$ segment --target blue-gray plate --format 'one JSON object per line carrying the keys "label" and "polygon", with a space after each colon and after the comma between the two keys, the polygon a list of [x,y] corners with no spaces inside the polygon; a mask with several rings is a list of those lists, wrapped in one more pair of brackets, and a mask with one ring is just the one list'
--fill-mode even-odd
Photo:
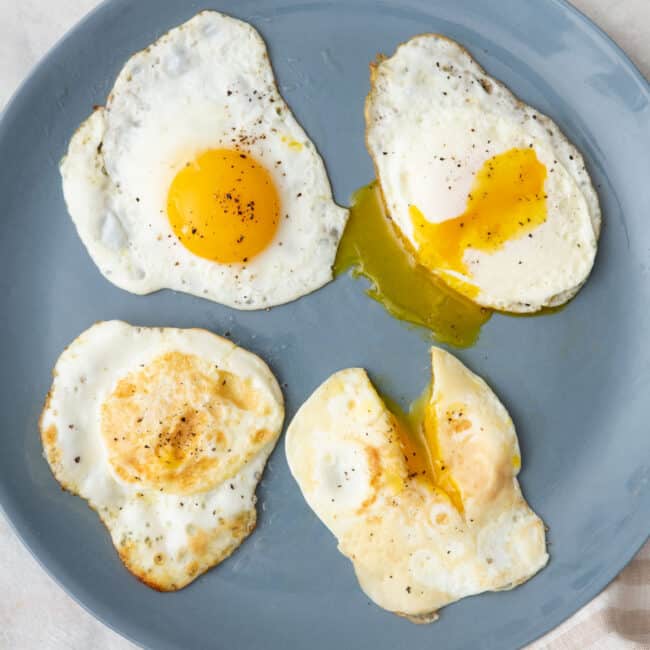
{"label": "blue-gray plate", "polygon": [[[55,47],[24,84],[6,110],[0,124],[2,231],[0,247],[0,277],[4,307],[0,327],[1,503],[21,538],[58,582],[100,619],[134,641],[154,649],[263,648],[357,649],[430,648],[516,648],[546,632],[591,599],[622,569],[649,534],[650,504],[650,94],[647,82],[609,39],[563,0],[397,0],[378,2],[367,0],[112,0],[102,5]],[[522,487],[531,504],[548,524],[551,562],[540,574],[516,590],[473,597],[444,609],[437,624],[417,626],[375,607],[358,588],[350,562],[337,552],[335,540],[307,507],[287,468],[282,441],[271,458],[259,491],[260,527],[230,559],[177,594],[159,594],[142,585],[123,568],[100,521],[81,499],[60,491],[43,458],[36,424],[55,360],[67,343],[96,320],[119,318],[141,325],[200,326],[224,334],[266,358],[286,387],[287,422],[310,392],[334,370],[364,365],[381,388],[407,403],[428,381],[428,342],[421,332],[406,328],[364,295],[364,281],[341,277],[313,295],[267,312],[240,312],[167,290],[143,298],[131,295],[105,282],[86,253],[65,210],[57,166],[72,133],[94,104],[102,104],[118,71],[129,55],[206,6],[228,12],[254,24],[266,39],[282,93],[325,159],[339,203],[372,178],[372,167],[364,147],[362,105],[368,89],[368,64],[378,52],[391,53],[398,43],[420,32],[442,32],[465,45],[485,68],[527,102],[552,117],[583,152],[603,205],[604,225],[596,267],[584,290],[561,313],[537,318],[492,317],[474,348],[458,352],[460,358],[489,381],[508,407],[517,426],[523,454]]]}

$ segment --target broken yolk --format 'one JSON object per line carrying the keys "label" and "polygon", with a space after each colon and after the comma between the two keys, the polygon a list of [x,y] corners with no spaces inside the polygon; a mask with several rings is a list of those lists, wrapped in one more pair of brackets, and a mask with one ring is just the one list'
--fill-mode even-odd
{"label": "broken yolk", "polygon": [[278,193],[269,172],[249,154],[229,149],[212,149],[202,153],[193,161],[186,164],[173,179],[168,193],[167,204],[168,217],[174,233],[186,248],[198,256],[221,263],[245,263],[261,252],[272,242],[279,224],[280,204]]}
{"label": "broken yolk", "polygon": [[437,417],[434,404],[431,403],[432,387],[430,384],[425,390],[410,406],[407,413],[395,401],[382,395],[384,401],[395,418],[401,446],[410,477],[420,477],[434,489],[445,495],[460,514],[464,512],[462,497],[459,489],[443,457],[438,443],[437,430]]}
{"label": "broken yolk", "polygon": [[507,241],[524,237],[545,222],[547,215],[544,186],[547,173],[546,168],[538,159],[534,148],[513,148],[486,161],[477,174],[464,213],[454,218],[438,223],[430,223],[415,205],[408,206],[414,229],[414,234],[418,249],[418,259],[424,266],[441,275],[452,287],[470,297],[478,295],[478,288],[449,273],[450,272],[472,277],[464,261],[465,250],[469,248],[488,253],[492,253],[502,248]]}
{"label": "broken yolk", "polygon": [[430,329],[438,340],[461,347],[471,345],[477,339],[480,328],[490,317],[490,313],[451,289],[416,260],[413,249],[399,236],[385,210],[377,183],[373,183],[357,191],[353,197],[349,218],[337,254],[333,272],[337,275],[352,267],[354,275],[362,275],[372,281],[372,288],[367,291],[368,295],[385,306],[388,312],[397,318]]}

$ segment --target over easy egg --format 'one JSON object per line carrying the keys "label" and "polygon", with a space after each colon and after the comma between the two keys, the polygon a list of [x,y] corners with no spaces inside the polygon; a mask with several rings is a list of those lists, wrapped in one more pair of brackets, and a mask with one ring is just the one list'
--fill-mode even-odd
{"label": "over easy egg", "polygon": [[435,35],[422,35],[400,46],[392,57],[379,60],[371,69],[372,88],[366,103],[367,142],[388,211],[408,246],[412,247],[420,263],[459,292],[483,306],[514,312],[532,312],[564,303],[578,291],[590,273],[595,257],[601,218],[598,200],[581,155],[550,119],[516,99],[506,87],[488,76],[464,49],[451,40]]}

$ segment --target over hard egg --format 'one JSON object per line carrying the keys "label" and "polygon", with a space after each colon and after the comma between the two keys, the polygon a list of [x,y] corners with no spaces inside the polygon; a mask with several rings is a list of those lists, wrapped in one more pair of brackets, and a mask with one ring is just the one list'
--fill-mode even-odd
{"label": "over hard egg", "polygon": [[256,522],[255,489],[281,430],[284,414],[282,393],[272,373],[260,358],[205,330],[137,327],[116,320],[96,324],[73,341],[56,362],[52,386],[39,422],[46,459],[61,487],[86,499],[105,525],[124,565],[146,584],[162,592],[179,589],[229,556],[253,530]]}

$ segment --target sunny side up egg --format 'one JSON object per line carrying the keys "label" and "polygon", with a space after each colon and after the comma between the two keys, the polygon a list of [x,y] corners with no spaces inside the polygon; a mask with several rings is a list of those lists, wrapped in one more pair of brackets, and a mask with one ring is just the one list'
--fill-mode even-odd
{"label": "sunny side up egg", "polygon": [[575,295],[588,276],[594,263],[601,218],[598,199],[580,154],[552,120],[518,100],[505,86],[490,77],[459,44],[438,35],[421,35],[400,46],[391,58],[381,58],[371,67],[371,90],[366,102],[367,143],[388,212],[408,246],[414,250],[419,262],[456,290],[482,306],[510,312],[530,312],[561,305]]}
{"label": "sunny side up egg", "polygon": [[281,430],[284,416],[283,396],[273,375],[261,358],[206,330],[134,327],[119,320],[97,323],[72,342],[56,362],[53,382],[39,423],[46,460],[63,488],[84,498],[106,526],[119,556],[129,571],[152,588],[163,591],[178,590],[229,556],[252,531],[256,524],[255,489]]}
{"label": "sunny side up egg", "polygon": [[486,591],[509,589],[527,580],[548,563],[544,525],[523,498],[516,478],[522,463],[516,433],[509,414],[488,385],[450,354],[432,347],[432,382],[408,417],[391,411],[377,393],[364,370],[355,368],[337,372],[320,386],[297,412],[286,433],[286,451],[289,467],[308,504],[337,538],[339,550],[351,560],[364,593],[381,607],[419,623],[434,621],[438,609],[463,597]]}
{"label": "sunny side up egg", "polygon": [[279,94],[263,40],[252,26],[216,12],[204,11],[127,60],[114,85],[105,108],[97,108],[73,136],[61,167],[65,200],[80,237],[103,275],[117,286],[139,295],[165,288],[186,292],[241,309],[259,309],[291,301],[327,283],[348,211],[335,205],[323,161]]}

